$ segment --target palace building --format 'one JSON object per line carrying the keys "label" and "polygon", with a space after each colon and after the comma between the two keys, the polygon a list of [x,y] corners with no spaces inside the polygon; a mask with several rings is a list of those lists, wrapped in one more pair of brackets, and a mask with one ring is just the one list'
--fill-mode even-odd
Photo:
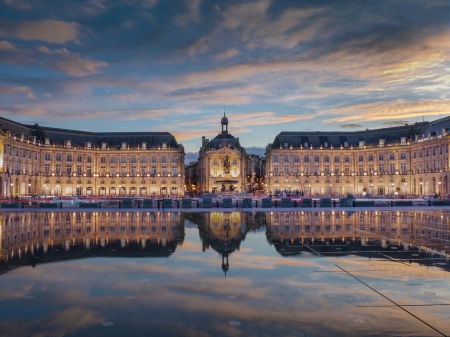
{"label": "palace building", "polygon": [[59,196],[78,195],[104,197],[117,196],[163,196],[184,194],[184,149],[169,132],[89,132],[22,124],[0,117],[0,197],[10,197],[21,195],[54,195]]}
{"label": "palace building", "polygon": [[273,142],[266,147],[266,159],[265,190],[266,194],[290,193],[302,193],[306,196],[340,196],[349,193],[385,196],[386,195],[411,195],[438,194],[442,196],[449,194],[448,178],[449,174],[449,164],[450,116],[431,122],[424,122],[395,127],[353,132],[282,132],[276,136]]}
{"label": "palace building", "polygon": [[450,129],[450,117],[402,126],[352,132],[310,132],[296,131],[279,133],[266,149],[264,158],[248,154],[238,139],[228,132],[229,121],[224,113],[219,134],[211,140],[202,137],[198,160],[185,166],[184,162],[185,154],[184,148],[169,132],[103,132],[97,133],[22,124],[0,117],[0,196],[4,198],[28,195],[48,195],[65,196],[74,195],[102,197],[125,196],[153,197],[158,196],[183,196],[186,191],[198,193],[229,193],[263,191],[268,195],[289,194],[309,196],[331,196],[336,197],[351,194],[376,196],[397,195],[435,195],[448,196]]}
{"label": "palace building", "polygon": [[202,136],[202,145],[199,152],[199,156],[197,161],[189,164],[185,169],[186,177],[186,187],[188,191],[206,193],[204,192],[216,193],[223,192],[227,193],[234,192],[252,192],[255,181],[259,180],[260,165],[260,161],[247,154],[245,148],[240,145],[239,138],[235,137],[228,132],[228,120],[224,112],[224,116],[221,120],[221,132],[214,138],[211,141]]}

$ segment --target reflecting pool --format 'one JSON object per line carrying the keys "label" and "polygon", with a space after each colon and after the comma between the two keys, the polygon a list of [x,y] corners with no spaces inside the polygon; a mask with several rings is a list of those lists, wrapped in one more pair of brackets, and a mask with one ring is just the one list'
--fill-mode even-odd
{"label": "reflecting pool", "polygon": [[450,261],[450,211],[408,211],[228,212],[112,212],[106,211],[66,212],[0,212],[0,336],[215,336],[450,336]]}

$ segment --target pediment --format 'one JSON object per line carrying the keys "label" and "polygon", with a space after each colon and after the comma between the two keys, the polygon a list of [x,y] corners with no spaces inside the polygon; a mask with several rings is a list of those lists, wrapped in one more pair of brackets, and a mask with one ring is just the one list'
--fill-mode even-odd
{"label": "pediment", "polygon": [[224,147],[214,151],[210,151],[211,153],[218,154],[235,154],[240,152],[241,151],[231,149],[226,147]]}

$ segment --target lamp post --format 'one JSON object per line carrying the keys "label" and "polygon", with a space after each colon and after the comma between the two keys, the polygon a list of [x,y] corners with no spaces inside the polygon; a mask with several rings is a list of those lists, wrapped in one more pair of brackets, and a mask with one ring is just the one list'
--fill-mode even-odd
{"label": "lamp post", "polygon": [[46,184],[43,185],[44,189],[44,196],[46,196]]}
{"label": "lamp post", "polygon": [[31,183],[28,183],[28,193],[30,197],[31,195]]}
{"label": "lamp post", "polygon": [[438,184],[438,194],[440,197],[441,191],[441,181],[439,181]]}
{"label": "lamp post", "polygon": [[11,201],[13,198],[13,183],[10,183],[11,188],[10,186]]}
{"label": "lamp post", "polygon": [[56,188],[56,195],[58,198],[59,194],[59,185],[57,185]]}

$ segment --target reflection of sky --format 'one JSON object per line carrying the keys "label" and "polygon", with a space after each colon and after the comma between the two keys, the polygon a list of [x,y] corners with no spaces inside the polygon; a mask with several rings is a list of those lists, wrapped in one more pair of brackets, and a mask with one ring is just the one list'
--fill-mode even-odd
{"label": "reflection of sky", "polygon": [[0,3],[0,115],[22,121],[57,127],[70,127],[95,131],[167,130],[174,133],[190,152],[197,150],[202,136],[212,137],[219,131],[217,123],[225,105],[230,118],[230,131],[240,137],[242,145],[257,151],[266,146],[282,130],[356,130],[415,122],[425,118],[430,120],[449,113],[448,1],[434,0],[422,1],[398,0],[394,2],[352,1],[277,1],[273,0],[227,1],[178,0],[114,1],[110,0],[50,1],[5,0]]}
{"label": "reflection of sky", "polygon": [[[93,258],[43,264],[13,269],[0,276],[0,329],[4,335],[27,336],[34,331],[37,336],[107,335],[111,336],[144,334],[151,331],[157,335],[174,336],[248,336],[322,336],[327,335],[360,336],[374,335],[385,336],[412,335],[441,336],[437,332],[337,267],[343,268],[399,305],[450,304],[450,296],[447,290],[450,283],[449,273],[435,267],[359,256],[357,252],[339,257],[318,255],[307,251],[292,257],[282,257],[267,241],[266,234],[261,231],[249,231],[240,245],[229,257],[230,268],[225,279],[222,269],[219,253],[212,249],[203,251],[198,229],[187,226],[184,241],[169,258]],[[450,306],[402,307],[445,334],[450,334],[447,323],[450,312]],[[113,321],[115,326],[103,327],[102,322]],[[230,321],[239,321],[239,326],[229,326]],[[436,295],[426,295],[430,291]]]}

